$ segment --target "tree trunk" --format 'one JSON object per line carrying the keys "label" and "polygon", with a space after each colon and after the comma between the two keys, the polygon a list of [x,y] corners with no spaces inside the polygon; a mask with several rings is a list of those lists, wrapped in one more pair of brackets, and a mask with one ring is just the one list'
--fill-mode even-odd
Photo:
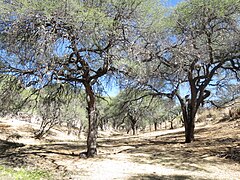
{"label": "tree trunk", "polygon": [[70,135],[71,133],[72,124],[71,124],[70,120],[68,120],[67,124],[68,132],[67,130],[67,135]]}
{"label": "tree trunk", "polygon": [[104,121],[102,117],[99,121],[99,126],[102,132],[103,130],[104,132]]}
{"label": "tree trunk", "polygon": [[195,125],[194,118],[188,117],[186,117],[187,121],[184,121],[185,131],[185,142],[187,143],[191,143],[194,139],[194,131]]}
{"label": "tree trunk", "polygon": [[174,129],[173,126],[173,121],[170,121],[170,129]]}
{"label": "tree trunk", "polygon": [[[184,101],[183,97],[182,99],[177,93],[177,96],[179,100],[181,105],[183,121],[185,129],[185,143],[191,143],[194,139],[194,138],[195,118],[199,107],[201,102],[203,102],[204,97],[203,96],[204,89],[202,88],[200,92],[201,93],[197,92],[197,88],[190,82],[191,86],[191,97],[189,100],[186,96]],[[199,97],[197,97],[197,94],[199,94]]]}
{"label": "tree trunk", "polygon": [[136,134],[137,127],[136,126],[137,122],[131,115],[131,126],[133,133],[133,135],[137,135]]}
{"label": "tree trunk", "polygon": [[132,132],[133,130],[133,135],[136,135],[137,125],[137,121],[134,117],[130,112],[128,112],[128,116],[130,120],[131,124]]}
{"label": "tree trunk", "polygon": [[87,97],[87,103],[88,121],[88,129],[87,146],[87,157],[94,157],[96,154],[97,156],[97,123],[97,117],[96,104],[96,100],[94,92],[90,84],[91,83],[84,83],[86,93]]}
{"label": "tree trunk", "polygon": [[196,108],[191,106],[191,104],[187,104],[184,109],[183,114],[184,123],[185,129],[185,143],[191,143],[194,139],[194,134],[195,122],[196,110],[195,110]]}
{"label": "tree trunk", "polygon": [[132,127],[133,135],[136,135],[136,125],[133,125]]}
{"label": "tree trunk", "polygon": [[157,130],[157,122],[154,122],[154,126],[156,132]]}
{"label": "tree trunk", "polygon": [[127,128],[127,134],[129,134],[129,133],[131,129],[132,128]]}
{"label": "tree trunk", "polygon": [[114,119],[112,125],[112,127],[115,131],[117,128],[117,124],[116,119]]}

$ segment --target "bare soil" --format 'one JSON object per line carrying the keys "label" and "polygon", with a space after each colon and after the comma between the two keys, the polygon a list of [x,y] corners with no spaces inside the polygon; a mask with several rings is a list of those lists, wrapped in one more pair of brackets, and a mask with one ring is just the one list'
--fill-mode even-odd
{"label": "bare soil", "polygon": [[37,125],[14,119],[0,119],[0,165],[12,167],[24,167],[30,169],[40,169],[45,170],[52,174],[54,179],[96,179],[100,180],[111,179],[126,179],[130,180],[141,179],[225,179],[240,179],[240,120],[217,123],[205,124],[198,124],[196,128],[196,141],[190,144],[184,144],[184,132],[182,128],[171,130],[164,130],[141,134],[134,136],[113,132],[100,132],[101,136],[98,140],[98,156],[88,159],[82,158],[78,155],[85,150],[85,138],[79,140],[74,136],[69,136],[64,132],[57,130],[53,130],[48,138],[40,141],[33,138],[33,132],[39,127]]}

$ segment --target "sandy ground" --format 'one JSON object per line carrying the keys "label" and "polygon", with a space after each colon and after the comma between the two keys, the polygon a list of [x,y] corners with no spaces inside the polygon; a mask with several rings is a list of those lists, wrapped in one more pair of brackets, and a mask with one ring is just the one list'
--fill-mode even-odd
{"label": "sandy ground", "polygon": [[[77,179],[95,180],[127,179],[131,180],[138,179],[220,179],[224,180],[231,179],[240,179],[240,120],[206,125],[200,123],[196,129],[196,141],[190,144],[183,144],[184,136],[182,128],[141,134],[136,136],[113,134],[109,137],[102,137],[98,139],[98,157],[86,159],[79,157],[79,153],[85,151],[85,140],[76,141],[76,136],[67,136],[65,133],[54,130],[49,138],[53,141],[43,141],[35,140],[32,136],[33,131],[39,127],[30,123],[14,120],[0,119],[1,134],[0,164],[13,167],[26,167],[30,169],[38,168],[49,171],[53,175],[54,179]],[[8,138],[13,132],[19,134],[21,138]]]}

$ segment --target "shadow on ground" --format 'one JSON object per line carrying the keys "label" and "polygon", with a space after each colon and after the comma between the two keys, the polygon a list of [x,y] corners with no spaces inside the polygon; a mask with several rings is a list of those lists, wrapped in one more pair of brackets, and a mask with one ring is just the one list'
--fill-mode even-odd
{"label": "shadow on ground", "polygon": [[[142,138],[131,138],[127,140],[126,138],[120,139],[115,139],[103,140],[99,143],[101,148],[105,149],[118,148],[120,147],[124,150],[120,150],[115,153],[126,153],[130,155],[133,162],[141,164],[159,164],[164,166],[173,168],[181,170],[194,171],[198,171],[209,172],[204,166],[206,164],[217,164],[221,165],[223,161],[230,164],[233,161],[240,163],[240,152],[239,143],[240,141],[239,136],[235,136],[234,134],[238,134],[239,130],[236,128],[230,130],[236,132],[232,133],[226,132],[221,132],[222,128],[220,125],[216,127],[208,127],[200,128],[196,130],[196,139],[193,143],[187,144],[184,143],[184,132],[180,132],[163,135],[159,136]],[[224,159],[226,159],[231,159],[228,161]]]}
{"label": "shadow on ground", "polygon": [[21,143],[10,142],[12,141],[1,140],[0,138],[0,154],[4,154],[7,150],[12,149],[19,148],[17,147],[22,147],[25,145]]}
{"label": "shadow on ground", "polygon": [[[38,163],[41,164],[41,162],[45,161],[49,161],[53,162],[57,159],[74,158],[79,157],[79,153],[83,150],[84,150],[85,146],[71,143],[55,143],[39,145],[26,145],[19,143],[12,142],[8,141],[0,140],[0,160],[1,158],[0,164],[5,165],[13,167],[19,167],[32,165],[33,166],[37,165]],[[55,157],[56,158],[51,158],[51,157]]]}
{"label": "shadow on ground", "polygon": [[184,175],[164,175],[160,176],[153,174],[145,175],[147,174],[138,174],[140,175],[133,176],[127,180],[203,180],[201,179],[196,179],[195,177]]}

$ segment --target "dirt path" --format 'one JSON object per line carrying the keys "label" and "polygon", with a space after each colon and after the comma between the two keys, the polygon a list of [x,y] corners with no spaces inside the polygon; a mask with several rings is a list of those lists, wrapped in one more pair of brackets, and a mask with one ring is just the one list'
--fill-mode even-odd
{"label": "dirt path", "polygon": [[[11,167],[22,166],[43,169],[52,173],[55,179],[87,179],[105,180],[118,179],[127,179],[131,180],[138,179],[223,179],[240,179],[240,160],[239,156],[240,144],[240,130],[238,126],[239,121],[237,121],[205,126],[199,125],[196,131],[196,142],[189,144],[182,143],[184,139],[183,129],[179,129],[147,133],[136,136],[126,136],[120,135],[107,138],[98,138],[98,156],[94,158],[86,159],[79,157],[79,153],[85,150],[85,141],[80,142],[70,141],[55,141],[50,143],[26,141],[28,145],[12,142],[2,140],[1,145],[6,149],[0,153],[0,163]],[[20,139],[19,142],[24,142],[24,139]],[[4,126],[10,128],[5,124]]]}
{"label": "dirt path", "polygon": [[[140,163],[134,162],[135,156],[133,159],[130,155],[123,153],[124,154],[112,156],[112,159],[109,159],[101,161],[95,161],[97,162],[87,160],[83,162],[69,162],[68,169],[77,169],[76,174],[71,176],[74,179],[120,179],[235,179],[239,179],[240,174],[237,170],[237,168],[233,169],[228,168],[232,166],[227,166],[206,164],[202,165],[205,167],[199,167],[198,165],[194,164],[189,165],[189,170],[183,170],[172,167],[167,167],[160,164],[151,164],[151,162],[147,163]],[[180,166],[187,168],[189,164],[183,164]],[[191,170],[194,165],[197,170]],[[87,172],[83,172],[87,170]]]}
{"label": "dirt path", "polygon": [[[87,159],[79,160],[77,159],[61,162],[66,164],[68,170],[76,170],[74,175],[70,176],[74,179],[117,179],[194,179],[220,179],[224,180],[229,179],[240,179],[240,164],[227,159],[217,157],[216,154],[209,154],[205,151],[200,152],[202,147],[194,150],[194,145],[189,146],[181,143],[167,143],[159,144],[153,142],[160,142],[155,139],[162,138],[163,135],[169,135],[169,133],[157,132],[159,133],[154,133],[154,138],[146,143],[146,138],[152,138],[153,133],[149,136],[139,136],[142,138],[132,137],[128,137],[127,142],[125,137],[113,138],[106,140],[102,139],[100,146],[101,153],[97,159]],[[170,134],[182,131],[178,130],[171,131]]]}

